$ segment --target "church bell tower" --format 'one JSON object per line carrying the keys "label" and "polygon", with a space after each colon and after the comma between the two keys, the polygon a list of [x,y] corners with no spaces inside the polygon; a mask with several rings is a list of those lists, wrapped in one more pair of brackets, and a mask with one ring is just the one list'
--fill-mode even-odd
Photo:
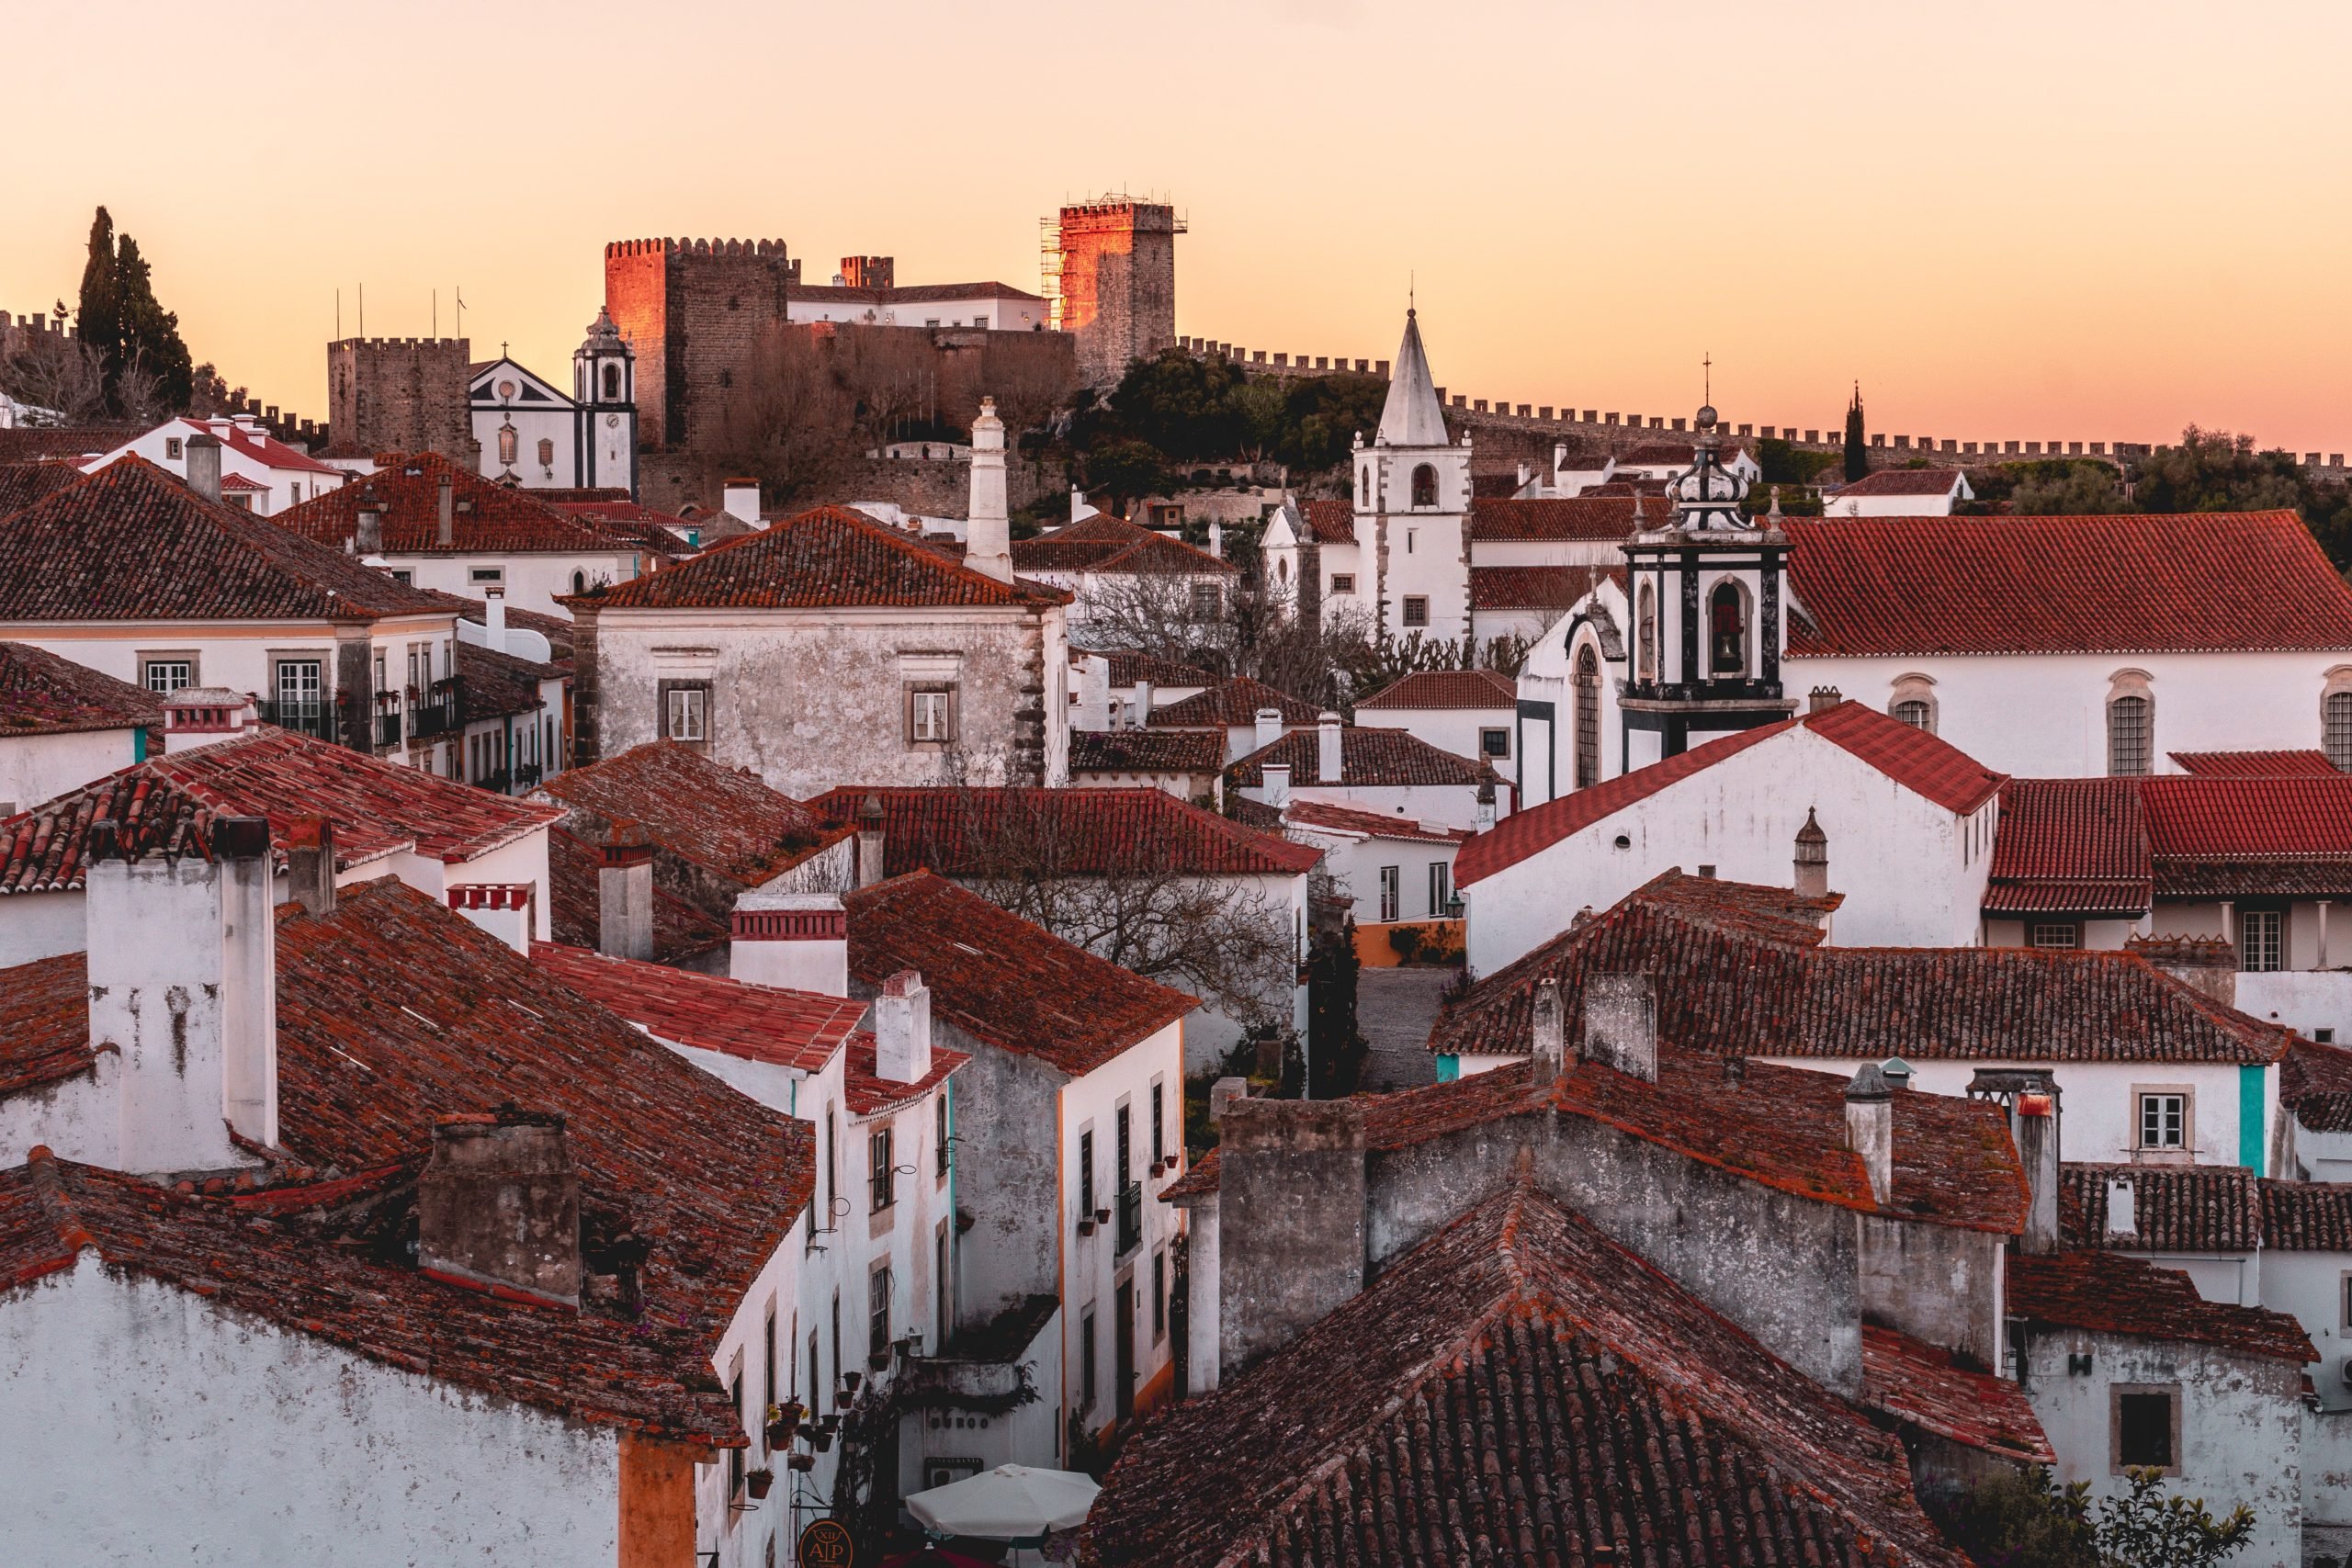
{"label": "church bell tower", "polygon": [[602,310],[574,357],[579,482],[582,487],[625,487],[633,500],[637,497],[637,418],[634,379],[634,355],[605,309]]}

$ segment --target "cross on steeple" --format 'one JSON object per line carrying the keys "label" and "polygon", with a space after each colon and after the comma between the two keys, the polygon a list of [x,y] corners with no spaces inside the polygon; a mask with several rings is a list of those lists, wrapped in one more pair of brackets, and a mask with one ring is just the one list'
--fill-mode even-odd
{"label": "cross on steeple", "polygon": [[1712,365],[1711,353],[1704,353],[1702,356],[1702,402],[1712,405],[1711,378],[1711,368]]}

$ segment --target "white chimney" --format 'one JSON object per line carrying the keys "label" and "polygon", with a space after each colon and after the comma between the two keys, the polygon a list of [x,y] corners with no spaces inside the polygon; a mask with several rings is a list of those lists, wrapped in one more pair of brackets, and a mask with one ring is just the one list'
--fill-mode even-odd
{"label": "white chimney", "polygon": [[1208,553],[1218,559],[1223,559],[1223,531],[1221,520],[1211,518],[1208,525]]}
{"label": "white chimney", "polygon": [[1318,715],[1317,782],[1326,785],[1335,785],[1343,782],[1344,773],[1341,725],[1339,714],[1326,710]]}
{"label": "white chimney", "polygon": [[846,915],[841,896],[831,893],[784,893],[752,888],[739,897],[730,918],[729,977],[743,982],[842,998],[849,996]]}
{"label": "white chimney", "polygon": [[874,1031],[876,1040],[876,1076],[885,1080],[902,1083],[918,1082],[931,1072],[931,994],[918,972],[907,969],[889,977],[873,1002]]}
{"label": "white chimney", "polygon": [[1860,1156],[1875,1201],[1883,1206],[1890,1201],[1893,1182],[1892,1117],[1892,1089],[1882,1069],[1874,1063],[1864,1063],[1856,1072],[1845,1092],[1848,1146]]}
{"label": "white chimney", "polygon": [[1255,710],[1254,740],[1252,750],[1261,750],[1281,739],[1283,732],[1282,712],[1276,708],[1265,707]]}
{"label": "white chimney", "polygon": [[1131,709],[1133,728],[1140,728],[1148,726],[1153,706],[1153,685],[1149,680],[1137,680]]}
{"label": "white chimney", "polygon": [[260,722],[253,699],[244,694],[222,688],[189,687],[169,694],[164,701],[164,749],[167,755],[241,737],[256,728]]}
{"label": "white chimney", "polygon": [[535,886],[531,884],[454,884],[445,890],[448,907],[511,949],[527,957],[535,936]]}
{"label": "white chimney", "polygon": [[1264,804],[1278,808],[1285,807],[1289,801],[1292,770],[1288,764],[1267,763],[1261,767]]}
{"label": "white chimney", "polygon": [[1069,522],[1074,523],[1080,521],[1085,513],[1087,503],[1083,491],[1074,485],[1070,491]]}
{"label": "white chimney", "polygon": [[1004,428],[992,398],[984,398],[972,428],[972,450],[965,565],[1003,583],[1012,581],[1012,573],[1010,554],[1009,514],[1004,449]]}
{"label": "white chimney", "polygon": [[1484,832],[1492,829],[1496,821],[1497,794],[1494,783],[1490,780],[1481,783],[1476,796],[1474,824],[1474,831]]}
{"label": "white chimney", "polygon": [[1657,1021],[1656,993],[1651,976],[1642,973],[1589,974],[1584,986],[1584,1058],[1613,1067],[1630,1076],[1655,1082],[1657,1078]]}
{"label": "white chimney", "polygon": [[453,476],[445,468],[439,475],[436,489],[436,540],[439,546],[446,547],[454,545],[454,526],[455,506]]}
{"label": "white chimney", "polygon": [[752,478],[733,478],[725,480],[722,489],[722,505],[725,513],[756,529],[764,526],[762,519],[759,480]]}
{"label": "white chimney", "polygon": [[649,838],[633,822],[615,821],[600,847],[598,951],[614,957],[650,961],[653,956],[653,849]]}

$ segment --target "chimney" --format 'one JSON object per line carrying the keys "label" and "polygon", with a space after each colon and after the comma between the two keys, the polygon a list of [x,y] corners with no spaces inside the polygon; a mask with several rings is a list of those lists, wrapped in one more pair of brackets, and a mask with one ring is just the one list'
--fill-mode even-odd
{"label": "chimney", "polygon": [[2005,1104],[2012,1135],[2028,1186],[2028,1210],[2019,1247],[2027,1254],[2049,1254],[2060,1248],[2059,1185],[2062,1155],[2059,1093],[2052,1071],[2046,1068],[1977,1069],[1965,1090],[1970,1099]]}
{"label": "chimney", "polygon": [[314,816],[297,818],[289,827],[286,842],[290,897],[312,916],[332,916],[336,907],[336,864],[332,821],[322,817]]}
{"label": "chimney", "polygon": [[2222,1006],[2234,1009],[2238,953],[2229,940],[2174,936],[2151,936],[2127,938],[2126,950]]}
{"label": "chimney", "polygon": [[1793,890],[1800,898],[1823,899],[1828,897],[1826,835],[1818,825],[1814,809],[1809,807],[1807,819],[1795,835]]}
{"label": "chimney", "polygon": [[1589,975],[1583,988],[1584,1029],[1583,1057],[1653,1083],[1657,1078],[1657,1002],[1652,977],[1644,972]]}
{"label": "chimney", "polygon": [[436,490],[436,541],[443,547],[454,545],[454,525],[455,509],[453,475],[445,468],[439,475]]}
{"label": "chimney", "polygon": [[224,817],[211,825],[211,856],[146,854],[126,859],[120,833],[111,820],[92,825],[85,880],[85,919],[91,1040],[112,1043],[121,1051],[116,1157],[100,1161],[137,1174],[215,1169],[251,1163],[231,1140],[230,1131],[259,1144],[277,1142],[274,893],[268,823],[263,818]]}
{"label": "chimney", "polygon": [[205,745],[237,739],[256,728],[260,722],[253,700],[244,694],[222,688],[188,687],[170,694],[164,700],[164,748],[166,755],[183,752]]}
{"label": "chimney", "polygon": [[1363,1284],[1367,1247],[1365,1147],[1363,1104],[1355,1100],[1307,1101],[1247,1097],[1226,1104],[1220,1124],[1218,1368],[1221,1382],[1285,1345],[1360,1292]]}
{"label": "chimney", "polygon": [[1858,1069],[1845,1091],[1848,1147],[1857,1154],[1865,1168],[1874,1201],[1883,1207],[1890,1201],[1893,1179],[1893,1089],[1879,1066],[1866,1062]]}
{"label": "chimney", "polygon": [[784,893],[752,888],[740,897],[731,914],[728,976],[738,981],[842,998],[849,996],[846,915],[841,896],[831,893]]}
{"label": "chimney", "polygon": [[760,484],[756,479],[738,477],[726,479],[722,487],[722,505],[725,513],[756,529],[763,526],[761,513]]}
{"label": "chimney", "polygon": [[1495,784],[1491,779],[1481,783],[1476,794],[1475,806],[1474,827],[1476,831],[1484,832],[1492,829],[1496,821],[1497,794]]}
{"label": "chimney", "polygon": [[1147,728],[1153,706],[1153,685],[1149,680],[1138,680],[1136,684],[1132,711],[1132,726],[1136,728]]}
{"label": "chimney", "polygon": [[634,823],[616,820],[600,848],[600,911],[598,950],[610,956],[647,961],[653,957],[652,881],[652,844]]}
{"label": "chimney", "polygon": [[907,969],[888,977],[872,1004],[874,1027],[876,1042],[876,1075],[883,1080],[900,1083],[917,1083],[931,1071],[932,1047],[931,994],[918,972]]}
{"label": "chimney", "polygon": [[1221,520],[1212,517],[1208,524],[1208,554],[1216,558],[1223,559],[1223,529]]}
{"label": "chimney", "polygon": [[1808,699],[1807,716],[1822,714],[1838,706],[1843,700],[1839,689],[1830,686],[1817,686],[1811,689]]}
{"label": "chimney", "polygon": [[1289,764],[1266,763],[1261,766],[1263,804],[1277,809],[1284,808],[1289,804],[1292,778],[1292,770]]}
{"label": "chimney", "polygon": [[418,1271],[448,1282],[497,1293],[513,1292],[541,1303],[578,1307],[581,1283],[580,1183],[569,1154],[564,1118],[555,1113],[524,1111],[509,1105],[493,1114],[446,1115],[434,1122],[432,1154],[416,1184]]}
{"label": "chimney", "polygon": [[1325,785],[1337,785],[1343,782],[1344,769],[1340,718],[1335,712],[1324,711],[1317,716],[1318,740],[1317,767],[1318,783]]}
{"label": "chimney", "polygon": [[1209,1118],[1213,1124],[1220,1123],[1227,1108],[1236,1100],[1249,1099],[1249,1078],[1239,1076],[1228,1076],[1216,1078],[1211,1086],[1209,1100]]}
{"label": "chimney", "polygon": [[1261,750],[1281,739],[1283,729],[1281,710],[1272,707],[1260,707],[1254,713],[1254,737],[1252,750]]}
{"label": "chimney", "polygon": [[1537,985],[1532,1006],[1532,1082],[1539,1087],[1550,1084],[1565,1071],[1565,1030],[1558,978],[1547,976]]}
{"label": "chimney", "polygon": [[216,502],[221,500],[221,443],[209,434],[200,434],[187,438],[185,448],[186,480],[189,489],[205,500]]}
{"label": "chimney", "polygon": [[856,875],[858,888],[873,886],[886,878],[886,845],[883,807],[877,794],[868,794],[859,812],[856,854]]}
{"label": "chimney", "polygon": [[506,613],[502,584],[484,584],[484,605],[485,647],[495,652],[508,653]]}
{"label": "chimney", "polygon": [[383,553],[382,515],[380,502],[371,483],[364,487],[359,498],[354,541],[354,548],[361,556],[379,556]]}
{"label": "chimney", "polygon": [[1004,450],[1004,428],[992,398],[983,398],[973,429],[965,565],[1001,582],[1011,582],[1012,574],[1010,554],[1009,515]]}

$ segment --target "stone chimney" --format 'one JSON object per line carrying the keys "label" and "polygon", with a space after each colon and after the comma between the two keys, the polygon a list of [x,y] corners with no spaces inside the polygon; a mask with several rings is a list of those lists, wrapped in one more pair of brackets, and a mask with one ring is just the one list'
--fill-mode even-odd
{"label": "stone chimney", "polygon": [[245,694],[222,688],[187,687],[164,698],[164,750],[167,756],[207,745],[237,739],[257,728],[260,722],[253,700]]}
{"label": "stone chimney", "polygon": [[931,1071],[932,1049],[931,994],[918,972],[906,969],[888,977],[872,1003],[873,1025],[876,1042],[876,1076],[885,1080],[901,1083],[918,1082]]}
{"label": "stone chimney", "polygon": [[1247,1097],[1227,1102],[1220,1122],[1219,1261],[1219,1376],[1227,1380],[1292,1340],[1361,1292],[1364,1280],[1367,1235],[1364,1112],[1359,1100],[1302,1101]]}
{"label": "stone chimney", "polygon": [[1282,737],[1283,727],[1280,708],[1262,707],[1256,710],[1254,716],[1254,734],[1252,750],[1259,750],[1272,744]]}
{"label": "stone chimney", "polygon": [[2049,1254],[2060,1247],[2059,1190],[2062,1154],[2059,1091],[2050,1068],[1977,1069],[1967,1087],[1968,1098],[2005,1104],[2012,1135],[2028,1186],[2028,1211],[2019,1247],[2029,1254]]}
{"label": "stone chimney", "polygon": [[1344,772],[1341,721],[1337,712],[1324,711],[1317,716],[1317,782],[1325,785],[1337,785],[1343,781]]}
{"label": "stone chimney", "polygon": [[312,916],[332,916],[336,907],[336,862],[332,821],[322,816],[299,818],[289,825],[287,840],[287,857],[290,897]]}
{"label": "stone chimney", "polygon": [[1280,809],[1287,806],[1290,799],[1292,778],[1292,769],[1288,763],[1269,763],[1261,765],[1263,804]]}
{"label": "stone chimney", "polygon": [[1808,716],[1824,713],[1839,705],[1844,701],[1838,688],[1827,686],[1817,686],[1811,689],[1808,698],[1807,710]]}
{"label": "stone chimney", "polygon": [[849,995],[846,915],[841,896],[830,893],[784,893],[752,888],[740,897],[730,915],[729,976],[738,981],[844,998]]}
{"label": "stone chimney", "polygon": [[2127,938],[2125,950],[2222,1006],[2234,1009],[2238,959],[2235,948],[2228,940],[2175,936],[2151,936]]}
{"label": "stone chimney", "polygon": [[1848,1147],[1858,1155],[1866,1171],[1874,1201],[1883,1207],[1890,1201],[1893,1180],[1893,1089],[1878,1065],[1865,1063],[1859,1068],[1845,1091]]}
{"label": "stone chimney", "polygon": [[277,1142],[274,892],[268,823],[260,817],[227,817],[211,825],[211,855],[149,853],[128,859],[116,823],[102,820],[91,828],[85,907],[90,1038],[119,1048],[120,1093],[115,1156],[105,1162],[139,1175],[222,1168],[252,1163],[229,1134],[272,1145]]}
{"label": "stone chimney", "polygon": [[577,1308],[581,1285],[580,1185],[569,1154],[563,1117],[505,1107],[496,1113],[445,1116],[434,1122],[432,1154],[417,1183],[418,1264],[419,1271],[452,1283]]}
{"label": "stone chimney", "polygon": [[381,503],[371,483],[363,488],[358,501],[353,548],[361,556],[380,556],[383,552],[382,516]]}
{"label": "stone chimney", "polygon": [[1546,977],[1536,986],[1531,1008],[1532,1082],[1539,1087],[1550,1084],[1565,1070],[1565,1027],[1559,983],[1556,977]]}
{"label": "stone chimney", "polygon": [[1584,1032],[1582,1056],[1644,1080],[1656,1082],[1657,1038],[1656,994],[1651,976],[1641,973],[1588,975],[1583,991]]}
{"label": "stone chimney", "polygon": [[1818,825],[1815,810],[1809,807],[1807,819],[1795,835],[1793,888],[1799,898],[1824,899],[1829,895],[1826,833]]}
{"label": "stone chimney", "polygon": [[600,908],[598,950],[609,956],[650,961],[653,955],[652,870],[653,848],[648,837],[633,822],[615,821],[600,849],[599,889]]}
{"label": "stone chimney", "polygon": [[722,511],[755,529],[765,527],[761,513],[760,484],[756,479],[739,477],[726,479],[722,486]]}
{"label": "stone chimney", "polygon": [[439,474],[436,489],[436,540],[439,546],[446,547],[454,545],[454,527],[455,509],[453,475],[445,468]]}
{"label": "stone chimney", "polygon": [[209,434],[200,434],[187,438],[185,448],[186,482],[190,490],[208,502],[219,502],[221,499],[222,464],[220,441]]}
{"label": "stone chimney", "polygon": [[1249,1078],[1239,1076],[1228,1076],[1217,1078],[1212,1083],[1209,1099],[1209,1118],[1213,1124],[1221,1123],[1225,1111],[1234,1101],[1250,1098]]}
{"label": "stone chimney", "polygon": [[860,808],[856,843],[856,881],[859,888],[871,886],[886,879],[886,854],[885,815],[878,795],[869,794]]}
{"label": "stone chimney", "polygon": [[1003,583],[1012,581],[1004,428],[992,398],[983,398],[973,429],[965,565]]}

